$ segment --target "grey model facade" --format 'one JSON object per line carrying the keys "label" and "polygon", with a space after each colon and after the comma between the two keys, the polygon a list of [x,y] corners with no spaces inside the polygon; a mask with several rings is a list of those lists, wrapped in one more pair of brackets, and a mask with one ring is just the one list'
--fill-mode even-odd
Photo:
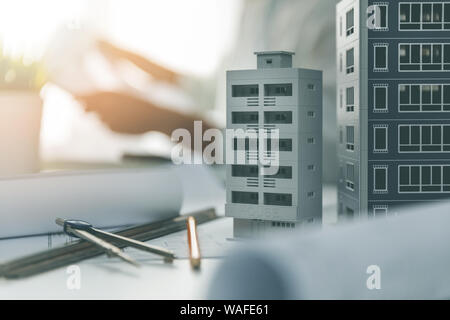
{"label": "grey model facade", "polygon": [[337,6],[337,104],[339,139],[338,153],[339,165],[338,209],[340,217],[366,217],[383,216],[394,213],[397,206],[439,201],[450,197],[450,1],[393,1],[343,0]]}
{"label": "grey model facade", "polygon": [[[271,150],[272,141],[258,141],[250,141],[250,138],[234,139],[232,149],[226,152],[245,151],[245,163],[227,164],[227,188],[226,215],[234,218],[234,234],[236,238],[254,237],[265,233],[270,230],[295,228],[304,222],[321,221],[322,207],[322,71],[292,68],[292,52],[265,52],[257,54],[257,70],[239,70],[227,72],[227,129],[238,129],[270,132],[279,129],[279,169],[276,174],[264,175],[258,149],[264,146],[263,160],[267,160],[274,156]],[[250,159],[258,163],[250,164]]]}

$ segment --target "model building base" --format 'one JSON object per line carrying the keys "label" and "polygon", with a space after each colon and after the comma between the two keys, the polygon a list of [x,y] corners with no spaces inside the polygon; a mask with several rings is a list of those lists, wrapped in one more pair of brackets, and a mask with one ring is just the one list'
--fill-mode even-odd
{"label": "model building base", "polygon": [[267,236],[273,234],[283,232],[292,232],[300,230],[306,227],[320,226],[322,224],[322,220],[319,218],[315,219],[310,219],[309,221],[301,222],[293,222],[271,221],[260,220],[240,219],[234,219],[233,232],[234,240],[243,240],[251,238],[259,238]]}

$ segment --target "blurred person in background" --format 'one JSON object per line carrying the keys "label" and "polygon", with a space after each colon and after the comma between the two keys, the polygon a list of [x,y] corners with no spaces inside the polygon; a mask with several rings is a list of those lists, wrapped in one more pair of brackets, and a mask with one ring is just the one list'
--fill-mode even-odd
{"label": "blurred person in background", "polygon": [[[193,121],[203,119],[203,131],[213,127],[224,128],[226,123],[226,70],[251,68],[255,63],[254,51],[283,50],[295,52],[293,66],[323,70],[324,146],[324,180],[334,182],[336,178],[336,113],[335,80],[336,76],[335,65],[335,1],[323,0],[310,1],[306,0],[243,0],[242,14],[234,46],[222,63],[213,79],[195,79],[161,66],[133,52],[122,49],[106,41],[98,41],[97,46],[104,56],[112,63],[125,60],[131,63],[149,75],[155,80],[176,86],[197,98],[198,102],[196,108],[190,112],[182,112],[172,108],[168,108],[133,94],[119,91],[101,91],[78,96],[77,99],[83,104],[86,111],[96,113],[109,128],[116,132],[128,134],[140,134],[151,131],[158,131],[170,136],[175,129],[184,128],[193,133]],[[195,50],[195,48],[184,48],[184,50]]]}

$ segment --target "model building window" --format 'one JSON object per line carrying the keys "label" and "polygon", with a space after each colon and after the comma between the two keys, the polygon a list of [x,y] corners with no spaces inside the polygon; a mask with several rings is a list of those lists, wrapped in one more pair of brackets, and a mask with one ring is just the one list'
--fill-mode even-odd
{"label": "model building window", "polygon": [[347,126],[346,129],[346,149],[350,151],[354,151],[355,147],[355,142],[354,137],[355,139],[354,132],[354,126]]}
{"label": "model building window", "polygon": [[352,208],[346,207],[346,217],[350,219],[354,218],[354,210]]}
{"label": "model building window", "polygon": [[399,11],[400,18],[399,16],[400,24],[400,30],[421,30],[421,3],[401,3]]}
{"label": "model building window", "polygon": [[450,29],[450,3],[447,2],[443,3],[435,2],[433,3],[404,3],[400,4],[400,30],[437,30]]}
{"label": "model building window", "polygon": [[292,151],[292,139],[280,139],[279,142],[279,151],[283,151],[290,152]]}
{"label": "model building window", "polygon": [[450,125],[403,125],[399,127],[399,152],[450,152]]}
{"label": "model building window", "polygon": [[450,3],[445,3],[444,6],[444,29],[449,30],[450,28]]}
{"label": "model building window", "polygon": [[292,84],[267,84],[263,86],[265,91],[265,96],[292,96]]}
{"label": "model building window", "polygon": [[346,188],[352,191],[356,190],[355,189],[355,168],[353,164],[348,163],[346,167],[347,172],[346,173]]}
{"label": "model building window", "polygon": [[399,126],[399,152],[420,152],[420,147],[421,135],[420,126],[411,126],[408,125],[404,126]]}
{"label": "model building window", "polygon": [[399,108],[401,112],[421,112],[420,91],[420,85],[400,85],[399,88],[400,93],[399,96],[400,101]]}
{"label": "model building window", "polygon": [[383,4],[384,5],[378,4],[376,7],[374,15],[375,21],[375,30],[387,30],[388,28],[388,6]]}
{"label": "model building window", "polygon": [[286,166],[280,166],[278,171],[277,174],[268,176],[264,176],[268,178],[281,179],[292,179],[292,167]]}
{"label": "model building window", "polygon": [[441,152],[442,146],[442,127],[440,126],[423,126],[421,127],[422,131],[422,151],[425,152]]}
{"label": "model building window", "polygon": [[400,71],[443,71],[450,70],[450,45],[446,44],[438,43],[436,44],[400,44],[399,48],[400,60]]}
{"label": "model building window", "polygon": [[450,111],[450,85],[444,85],[443,88],[443,111]]}
{"label": "model building window", "polygon": [[374,192],[387,192],[387,179],[388,179],[387,175],[387,171],[388,171],[387,167],[374,167]]}
{"label": "model building window", "polygon": [[432,21],[432,4],[423,4],[422,7],[422,21],[425,23],[431,23]]}
{"label": "model building window", "polygon": [[399,88],[400,93],[399,96],[399,110],[402,112],[437,112],[450,111],[450,85],[436,84],[431,85],[400,85]]}
{"label": "model building window", "polygon": [[421,70],[421,64],[420,66],[421,56],[421,44],[400,44],[399,48],[400,62],[400,66],[399,71],[417,71]]}
{"label": "model building window", "polygon": [[233,191],[232,194],[232,203],[239,204],[258,204],[258,193],[256,192],[239,192]]}
{"label": "model building window", "polygon": [[259,118],[258,112],[232,112],[232,123],[235,124],[258,124]]}
{"label": "model building window", "polygon": [[427,44],[423,44],[422,47],[422,70],[438,70],[438,71],[442,69],[442,51],[443,49],[442,44],[433,44],[435,45]]}
{"label": "model building window", "polygon": [[450,192],[450,166],[433,165],[435,166],[399,166],[399,193],[433,193]]}
{"label": "model building window", "polygon": [[232,88],[232,97],[258,97],[259,93],[259,88],[257,84],[253,84],[255,85],[233,85]]}
{"label": "model building window", "polygon": [[[289,152],[293,151],[292,150],[292,139],[279,139],[279,147],[278,151]],[[272,150],[272,141],[269,137],[266,141],[266,150],[267,152],[271,152]]]}
{"label": "model building window", "polygon": [[292,112],[290,111],[277,111],[275,112],[266,112],[264,113],[265,123],[268,124],[291,124],[292,122]]}
{"label": "model building window", "polygon": [[281,206],[292,206],[292,195],[290,194],[269,193],[264,193],[264,204],[266,205]]}
{"label": "model building window", "polygon": [[421,184],[422,192],[440,192],[441,190],[441,182],[442,172],[441,174],[442,167],[440,166],[422,166],[421,169]]}
{"label": "model building window", "polygon": [[346,17],[346,35],[349,36],[354,33],[354,9],[352,8],[351,10],[347,12]]}
{"label": "model building window", "polygon": [[442,96],[442,92],[443,86],[441,85],[423,85],[421,86],[422,96],[422,111],[427,112],[437,111],[441,111],[442,109],[442,103],[443,101]]}
{"label": "model building window", "polygon": [[285,228],[293,228],[291,229],[295,228],[295,223],[281,222],[275,222],[275,221],[271,223],[272,227]]}
{"label": "model building window", "polygon": [[[431,105],[432,103],[432,96],[431,87],[430,85],[426,85],[421,87],[422,95],[422,104],[425,105]],[[439,98],[440,100],[440,97]]]}
{"label": "model building window", "polygon": [[385,126],[381,127],[374,127],[374,152],[387,152],[388,150],[388,128]]}
{"label": "model building window", "polygon": [[439,70],[441,69],[442,57],[442,46],[441,44],[435,45],[427,44],[423,44],[422,47],[422,69],[425,70]]}
{"label": "model building window", "polygon": [[443,66],[444,70],[450,70],[450,44],[446,44],[442,47],[444,47],[444,64]]}
{"label": "model building window", "polygon": [[254,178],[258,177],[258,166],[248,165],[232,165],[232,176],[235,177],[254,177]]}
{"label": "model building window", "polygon": [[450,192],[450,166],[443,166],[442,171],[443,182],[443,186],[442,191],[445,192]]}
{"label": "model building window", "polygon": [[385,44],[381,44],[379,45],[375,45],[374,48],[374,71],[387,71],[388,69],[388,46]]}
{"label": "model building window", "polygon": [[354,71],[354,50],[353,48],[351,49],[346,51],[346,73],[349,74],[353,73]]}
{"label": "model building window", "polygon": [[418,166],[400,166],[399,169],[399,192],[420,192],[420,167]]}
{"label": "model building window", "polygon": [[443,126],[443,142],[442,151],[445,152],[450,152],[450,126]]}
{"label": "model building window", "polygon": [[388,87],[386,86],[375,86],[374,89],[374,111],[386,111],[388,108]]}
{"label": "model building window", "polygon": [[355,102],[354,91],[354,87],[350,87],[346,89],[346,111],[349,112],[354,112]]}
{"label": "model building window", "polygon": [[373,208],[372,217],[374,218],[378,218],[387,217],[388,211],[388,207],[386,206],[374,206]]}
{"label": "model building window", "polygon": [[436,3],[430,4],[432,3],[424,4],[426,3],[422,4],[423,16],[423,23],[422,28],[426,30],[430,30],[442,29],[443,27],[443,4],[441,3]]}

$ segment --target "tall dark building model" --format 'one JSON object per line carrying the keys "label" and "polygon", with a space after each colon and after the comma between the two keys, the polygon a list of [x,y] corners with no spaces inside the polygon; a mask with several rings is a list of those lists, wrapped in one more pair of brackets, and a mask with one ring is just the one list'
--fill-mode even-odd
{"label": "tall dark building model", "polygon": [[339,180],[338,207],[340,217],[344,218],[385,216],[396,212],[394,208],[400,205],[439,201],[450,197],[450,1],[392,1],[344,0],[337,4],[337,103],[339,139]]}

